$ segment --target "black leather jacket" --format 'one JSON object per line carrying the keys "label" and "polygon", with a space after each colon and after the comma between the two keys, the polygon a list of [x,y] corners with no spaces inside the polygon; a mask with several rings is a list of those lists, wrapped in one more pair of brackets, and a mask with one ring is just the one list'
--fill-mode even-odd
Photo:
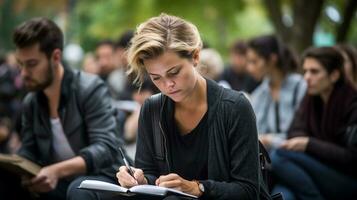
{"label": "black leather jacket", "polygon": [[[99,77],[65,67],[64,76],[61,85],[61,92],[60,103],[58,112],[60,117],[65,134],[71,147],[76,155],[83,157],[86,163],[87,173],[91,175],[100,174],[104,174],[115,178],[115,173],[120,165],[122,165],[120,156],[118,152],[118,147],[122,145],[116,126],[115,114],[107,88],[104,83]],[[24,100],[24,112],[22,118],[22,146],[17,153],[43,166],[54,163],[53,157],[52,138],[52,134],[47,99],[43,92],[29,93]]]}

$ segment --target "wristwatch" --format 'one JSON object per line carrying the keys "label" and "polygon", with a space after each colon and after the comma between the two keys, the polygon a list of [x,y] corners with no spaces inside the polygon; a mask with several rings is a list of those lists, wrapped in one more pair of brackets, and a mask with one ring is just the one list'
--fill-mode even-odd
{"label": "wristwatch", "polygon": [[199,182],[198,181],[199,190],[200,190],[203,195],[205,191],[205,188],[203,184]]}
{"label": "wristwatch", "polygon": [[199,195],[202,196],[204,194],[205,190],[205,188],[203,184],[197,180],[193,180],[198,186],[199,190],[201,194]]}

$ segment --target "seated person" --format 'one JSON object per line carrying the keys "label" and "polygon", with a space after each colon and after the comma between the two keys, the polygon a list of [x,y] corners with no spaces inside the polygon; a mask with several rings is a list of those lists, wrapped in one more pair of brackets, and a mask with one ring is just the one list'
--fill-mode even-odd
{"label": "seated person", "polygon": [[8,146],[8,142],[10,138],[11,134],[11,123],[10,119],[3,117],[4,118],[0,118],[0,153],[9,153],[10,151]]}
{"label": "seated person", "polygon": [[12,153],[17,151],[19,147],[20,143],[18,138],[18,134],[15,130],[18,116],[21,111],[21,103],[22,95],[23,91],[19,79],[20,75],[18,71],[15,66],[10,65],[11,59],[13,54],[9,53],[6,60],[0,57],[0,153]]}
{"label": "seated person", "polygon": [[304,72],[304,77],[308,85],[307,94],[304,98],[288,133],[288,140],[283,144],[281,148],[272,153],[272,168],[278,179],[279,183],[273,191],[283,191],[285,199],[356,199],[357,193],[357,92],[345,78],[343,68],[343,57],[335,48],[331,47],[310,48],[304,53],[302,61]]}
{"label": "seated person", "polygon": [[273,35],[267,35],[254,38],[248,42],[248,49],[247,53],[248,65],[248,70],[255,79],[260,80],[263,76],[263,82],[251,93],[251,102],[257,118],[257,123],[259,138],[267,149],[273,149],[277,147],[285,140],[287,131],[293,118],[294,114],[306,92],[306,84],[302,76],[294,72],[297,67],[297,62],[290,50]]}
{"label": "seated person", "polygon": [[224,69],[224,64],[221,56],[218,51],[212,48],[205,48],[207,49],[202,49],[200,53],[200,62],[198,65],[198,70],[201,75],[207,78],[217,81]]}
{"label": "seated person", "polygon": [[[40,172],[34,177],[30,179],[23,179],[23,184],[30,192],[39,194],[42,199],[97,199],[98,195],[92,192],[76,190],[82,179],[96,179],[115,183],[115,172],[121,164],[118,149],[120,145],[114,114],[109,93],[104,83],[96,76],[74,70],[62,64],[63,35],[60,29],[54,22],[44,18],[33,18],[18,26],[15,30],[13,37],[16,48],[16,56],[24,83],[25,88],[31,92],[24,98],[24,108],[22,126],[22,145],[18,154],[42,166]],[[14,183],[12,176],[7,179],[1,178],[0,194],[6,199],[23,199],[29,197],[24,195],[19,198],[15,195],[26,193],[19,187],[20,183]],[[9,178],[12,183],[8,183]]]}
{"label": "seated person", "polygon": [[127,118],[125,122],[124,131],[124,138],[127,143],[132,143],[136,141],[136,138],[138,130],[138,121],[140,113],[141,107],[147,98],[159,92],[157,88],[150,79],[149,77],[145,77],[144,81],[140,86],[133,89],[133,100],[137,103],[137,107],[136,108]]}
{"label": "seated person", "polygon": [[[128,52],[130,72],[136,74],[136,81],[142,82],[147,72],[154,83],[161,92],[144,103],[140,114],[136,156],[133,178],[128,172],[125,166],[120,167],[117,176],[120,186],[129,187],[139,184],[149,184],[172,188],[206,199],[226,200],[231,199],[271,199],[262,179],[258,154],[259,150],[254,113],[249,102],[243,94],[229,89],[225,89],[212,80],[203,78],[196,69],[199,62],[199,54],[202,47],[202,42],[196,26],[178,17],[162,14],[141,24],[137,29]],[[175,196],[170,196],[171,199],[179,199]]]}
{"label": "seated person", "polygon": [[224,70],[218,82],[223,85],[224,84],[228,88],[238,91],[243,91],[247,93],[247,94],[251,94],[255,89],[261,82],[262,80],[255,79],[248,73],[247,68],[247,46],[246,42],[240,40],[236,40],[232,45],[229,52],[229,61],[228,65]]}

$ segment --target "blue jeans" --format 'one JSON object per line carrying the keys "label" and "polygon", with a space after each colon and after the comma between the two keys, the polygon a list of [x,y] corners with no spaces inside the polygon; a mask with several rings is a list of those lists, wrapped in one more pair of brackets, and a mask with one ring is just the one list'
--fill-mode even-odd
{"label": "blue jeans", "polygon": [[304,200],[340,199],[356,199],[357,195],[357,180],[347,176],[324,164],[304,153],[295,152],[279,149],[271,152],[272,165],[272,169],[278,180],[278,184],[273,190],[273,192],[282,192],[286,200],[296,198]]}

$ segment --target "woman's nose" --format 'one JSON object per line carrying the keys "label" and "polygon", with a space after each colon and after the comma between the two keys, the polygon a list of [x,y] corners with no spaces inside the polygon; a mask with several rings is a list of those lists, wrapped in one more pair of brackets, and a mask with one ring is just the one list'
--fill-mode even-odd
{"label": "woman's nose", "polygon": [[175,82],[173,80],[169,79],[168,78],[165,82],[165,86],[168,88],[172,88],[175,84]]}

